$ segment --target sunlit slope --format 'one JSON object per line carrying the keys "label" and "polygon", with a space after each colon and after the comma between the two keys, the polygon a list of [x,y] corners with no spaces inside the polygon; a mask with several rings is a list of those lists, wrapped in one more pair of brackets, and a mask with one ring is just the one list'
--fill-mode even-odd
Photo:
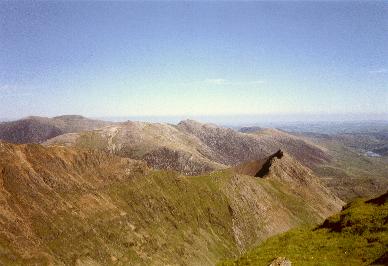
{"label": "sunlit slope", "polygon": [[387,190],[388,186],[388,157],[368,157],[361,153],[355,148],[348,146],[346,142],[342,142],[342,139],[336,136],[322,135],[315,135],[311,134],[305,137],[309,140],[324,148],[332,160],[319,164],[314,165],[312,168],[317,175],[321,177],[326,186],[330,188],[337,195],[346,201],[350,201],[357,197],[375,197]]}
{"label": "sunlit slope", "polygon": [[129,122],[117,124],[97,130],[73,134],[67,134],[56,137],[47,141],[46,145],[65,145],[93,149],[105,150],[120,156],[145,160],[150,166],[160,169],[176,170],[185,174],[194,175],[225,168],[239,164],[246,161],[264,158],[281,148],[299,160],[305,165],[310,166],[317,163],[329,160],[321,148],[308,143],[295,137],[284,136],[281,141],[274,135],[259,136],[255,134],[247,134],[210,124],[204,124],[191,120],[185,120],[176,125],[159,123]]}
{"label": "sunlit slope", "polygon": [[293,135],[281,130],[269,128],[264,128],[266,129],[257,130],[249,133],[256,136],[260,141],[263,145],[277,147],[293,155],[293,157],[303,164],[308,166],[313,167],[320,164],[330,162],[333,158],[328,154],[326,149],[304,138]]}
{"label": "sunlit slope", "polygon": [[359,199],[347,206],[344,210],[328,219],[320,226],[312,230],[295,229],[288,232],[271,238],[256,248],[248,252],[236,260],[226,261],[219,264],[224,266],[241,265],[269,265],[271,261],[278,257],[285,257],[296,265],[387,265],[388,261],[387,250],[388,252],[388,226],[387,222],[388,216],[388,193],[376,199],[368,201]]}
{"label": "sunlit slope", "polygon": [[232,169],[215,172],[202,176],[182,176],[176,172],[151,170],[141,162],[111,155],[101,151],[91,151],[62,147],[45,147],[38,145],[16,145],[1,142],[0,147],[0,264],[30,264],[36,263],[51,264],[93,264],[108,265],[113,264],[162,265],[166,264],[211,265],[224,258],[236,256],[240,252],[275,234],[303,224],[315,224],[340,209],[343,203],[320,184],[318,179],[310,171],[286,154],[283,158],[274,161],[268,174],[262,178],[236,174]]}
{"label": "sunlit slope", "polygon": [[2,140],[14,143],[40,143],[46,140],[54,137],[60,135],[71,132],[79,132],[81,131],[97,129],[114,123],[90,119],[76,115],[65,115],[51,118],[33,116],[14,121],[0,123],[0,140]]}

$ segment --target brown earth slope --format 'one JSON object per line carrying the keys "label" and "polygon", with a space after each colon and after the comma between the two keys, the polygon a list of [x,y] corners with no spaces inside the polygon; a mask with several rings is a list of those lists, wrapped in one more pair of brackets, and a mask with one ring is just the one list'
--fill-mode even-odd
{"label": "brown earth slope", "polygon": [[183,176],[175,172],[149,170],[143,163],[96,150],[82,150],[66,147],[45,147],[37,144],[19,145],[0,142],[0,264],[11,265],[15,264],[98,265],[183,265],[212,265],[220,259],[233,256],[271,236],[302,224],[316,223],[340,209],[343,203],[329,192],[310,171],[287,154],[274,159],[267,175],[263,178],[237,174],[231,169],[215,172],[201,176]]}

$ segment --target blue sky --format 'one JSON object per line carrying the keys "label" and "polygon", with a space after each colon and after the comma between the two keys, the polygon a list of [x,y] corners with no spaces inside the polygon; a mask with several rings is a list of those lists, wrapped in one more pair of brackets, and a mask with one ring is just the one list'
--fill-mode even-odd
{"label": "blue sky", "polygon": [[343,114],[363,114],[371,118],[385,116],[388,112],[388,4],[383,2],[217,2],[123,2],[117,3],[85,2],[0,2],[0,117],[20,117],[30,115],[53,116],[63,114],[80,114],[93,117],[166,115],[183,116],[252,114],[295,117]]}

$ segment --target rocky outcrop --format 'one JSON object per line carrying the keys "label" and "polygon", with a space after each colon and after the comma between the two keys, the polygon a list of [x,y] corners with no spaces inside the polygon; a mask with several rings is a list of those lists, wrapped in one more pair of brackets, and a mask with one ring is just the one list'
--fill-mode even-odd
{"label": "rocky outcrop", "polygon": [[166,147],[162,147],[162,148],[154,150],[146,154],[142,159],[147,162],[147,164],[157,169],[175,170],[186,175],[192,175],[209,172],[215,169],[219,168],[223,168],[223,166],[202,158],[193,154],[180,150],[173,150]]}
{"label": "rocky outcrop", "polygon": [[281,159],[283,156],[283,152],[279,149],[278,151],[269,156],[265,158],[260,160],[256,160],[241,164],[232,168],[237,173],[261,178],[265,176],[269,173],[274,158]]}
{"label": "rocky outcrop", "polygon": [[291,261],[284,257],[279,257],[277,258],[271,262],[272,263],[268,265],[270,266],[290,266],[292,265]]}
{"label": "rocky outcrop", "polygon": [[283,156],[283,152],[279,149],[278,151],[267,158],[264,162],[264,163],[261,168],[254,176],[257,177],[263,177],[268,174],[274,158],[276,158],[281,159]]}
{"label": "rocky outcrop", "polygon": [[239,132],[246,133],[256,132],[260,130],[264,130],[262,129],[264,128],[256,126],[252,126],[250,127],[243,127],[239,129]]}

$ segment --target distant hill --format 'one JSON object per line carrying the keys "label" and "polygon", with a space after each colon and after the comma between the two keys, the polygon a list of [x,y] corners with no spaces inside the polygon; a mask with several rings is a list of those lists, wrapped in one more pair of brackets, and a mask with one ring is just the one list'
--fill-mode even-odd
{"label": "distant hill", "polygon": [[333,137],[337,139],[346,145],[364,153],[368,151],[371,151],[378,154],[380,156],[388,156],[388,130],[383,132],[363,133],[351,133],[334,135]]}
{"label": "distant hill", "polygon": [[[71,146],[88,149],[98,149],[124,157],[146,161],[149,166],[159,169],[175,170],[188,175],[195,175],[239,165],[244,162],[261,160],[280,149],[289,154],[304,165],[314,170],[315,174],[322,178],[324,184],[343,200],[348,201],[360,196],[369,197],[377,195],[385,190],[388,185],[388,157],[384,156],[386,142],[384,130],[367,133],[365,126],[362,134],[350,133],[334,135],[311,133],[289,133],[279,129],[263,128],[248,128],[245,133],[211,124],[204,124],[191,120],[184,120],[176,125],[163,123],[130,122],[117,123],[92,120],[79,116],[62,116],[51,118],[32,117],[12,122],[0,123],[0,137],[11,142],[22,143],[31,142],[49,145],[60,145]],[[364,147],[383,156],[377,157],[368,156]]]}
{"label": "distant hill", "polygon": [[[46,147],[38,144],[19,145],[0,142],[0,265],[32,265],[36,264],[53,265],[108,265],[113,264],[126,265],[130,264],[141,265],[213,265],[219,260],[234,256],[273,235],[301,225],[313,225],[340,210],[343,203],[321,184],[318,178],[307,168],[285,153],[279,158],[273,158],[266,174],[260,177],[239,174],[233,168],[197,176],[185,176],[173,171],[159,171],[148,168],[143,162],[116,156],[102,151],[55,146]],[[152,125],[141,124],[136,126],[153,127]]]}
{"label": "distant hill", "polygon": [[374,150],[373,148],[378,146],[382,147],[388,143],[383,137],[385,133],[380,134],[378,139],[376,133],[366,134],[351,133],[335,135],[325,135],[312,133],[304,134],[297,134],[297,137],[304,139],[324,149],[326,154],[332,159],[328,161],[310,166],[318,176],[320,176],[325,185],[347,202],[357,197],[374,197],[386,191],[388,184],[388,157],[384,155],[384,148],[381,150],[376,150],[381,156],[376,157],[368,156],[366,152],[369,149]]}
{"label": "distant hill", "polygon": [[294,265],[388,265],[388,256],[387,252],[388,248],[388,226],[387,222],[388,214],[388,193],[385,194],[375,199],[364,201],[359,199],[345,207],[343,211],[329,218],[321,225],[312,230],[304,229],[295,229],[269,239],[256,248],[249,251],[236,260],[226,261],[219,264],[220,266],[259,265],[267,266],[277,258],[285,258]]}
{"label": "distant hill", "polygon": [[176,125],[160,123],[130,122],[120,123],[96,130],[58,136],[45,142],[46,145],[67,145],[92,149],[101,149],[124,157],[145,160],[150,166],[161,169],[172,169],[187,174],[199,174],[218,169],[223,169],[246,161],[264,158],[281,148],[307,165],[329,160],[325,153],[320,147],[307,142],[285,133],[280,137],[273,138],[269,135],[261,136],[254,134],[247,134],[210,124],[204,124],[191,120],[185,120]]}
{"label": "distant hill", "polygon": [[91,130],[108,125],[113,123],[96,120],[88,119],[84,117],[76,115],[66,115],[50,118],[33,116],[15,121],[4,122],[0,123],[0,139],[3,140],[14,143],[39,143],[59,135],[71,132],[78,132],[87,130]]}
{"label": "distant hill", "polygon": [[268,128],[250,132],[249,133],[256,136],[260,140],[263,145],[272,146],[276,146],[280,149],[283,149],[294,156],[297,159],[304,164],[310,167],[331,161],[332,157],[329,154],[325,148],[310,141],[305,138],[296,136],[281,130]]}
{"label": "distant hill", "polygon": [[254,126],[250,127],[243,127],[239,129],[239,132],[246,133],[258,131],[263,129],[262,127]]}

